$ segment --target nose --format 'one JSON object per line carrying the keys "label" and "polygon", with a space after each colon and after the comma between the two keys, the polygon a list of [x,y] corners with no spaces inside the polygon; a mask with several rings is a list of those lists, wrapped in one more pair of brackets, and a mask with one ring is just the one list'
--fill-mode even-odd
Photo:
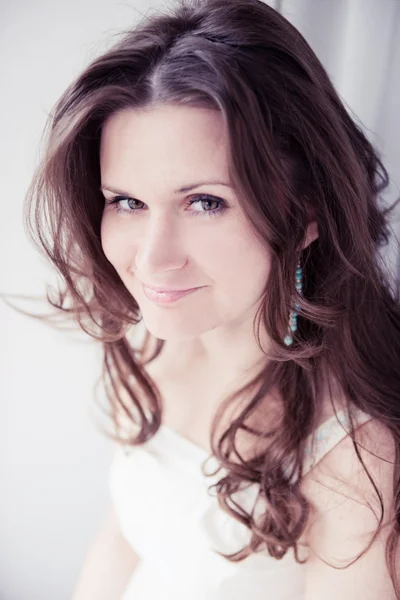
{"label": "nose", "polygon": [[135,261],[137,271],[144,277],[151,281],[152,276],[170,270],[180,269],[187,261],[187,255],[179,233],[176,226],[165,218],[155,219],[145,227],[142,233],[136,232],[137,239]]}

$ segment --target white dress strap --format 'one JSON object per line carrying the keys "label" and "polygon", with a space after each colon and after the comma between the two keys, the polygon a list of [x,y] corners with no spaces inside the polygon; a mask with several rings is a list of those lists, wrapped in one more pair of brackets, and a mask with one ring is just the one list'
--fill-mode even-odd
{"label": "white dress strap", "polygon": [[[307,473],[313,467],[332,449],[342,440],[348,435],[350,427],[348,418],[344,410],[341,410],[321,424],[314,433],[309,438],[305,449],[304,466],[303,474]],[[354,422],[356,428],[372,418],[373,417],[357,408],[354,412]]]}

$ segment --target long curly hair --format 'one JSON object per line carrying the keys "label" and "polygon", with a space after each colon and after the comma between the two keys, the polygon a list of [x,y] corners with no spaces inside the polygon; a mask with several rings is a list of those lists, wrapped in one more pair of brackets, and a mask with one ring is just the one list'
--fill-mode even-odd
{"label": "long curly hair", "polygon": [[[260,347],[260,323],[271,340],[265,367],[252,381],[225,399],[213,421],[211,436],[213,453],[226,474],[215,484],[221,507],[250,528],[251,542],[239,552],[223,556],[232,561],[242,560],[263,543],[271,556],[280,559],[293,547],[297,561],[297,542],[305,529],[310,506],[300,490],[306,437],[315,430],[320,409],[324,376],[331,372],[342,388],[355,450],[365,469],[354,438],[354,409],[360,409],[382,422],[395,440],[394,517],[385,555],[392,580],[396,581],[395,555],[400,533],[400,293],[385,265],[379,248],[388,244],[390,233],[388,215],[393,208],[382,207],[380,193],[389,185],[389,177],[377,151],[345,108],[320,61],[300,33],[277,12],[259,0],[187,0],[145,18],[131,29],[121,32],[111,48],[90,63],[61,96],[48,120],[45,150],[27,193],[25,221],[30,236],[61,276],[62,285],[48,302],[104,346],[102,378],[114,431],[106,434],[121,444],[139,445],[153,437],[162,423],[162,396],[144,367],[160,354],[165,341],[157,339],[152,351],[148,334],[136,349],[128,338],[141,321],[140,308],[103,252],[100,231],[104,204],[100,178],[99,153],[102,125],[116,111],[164,104],[219,110],[229,133],[229,160],[231,176],[242,207],[256,235],[271,252],[270,274],[252,329]],[[251,427],[268,391],[276,387],[285,401],[279,426],[266,432]],[[266,507],[261,524],[230,501],[235,491],[248,482],[258,482]],[[234,439],[239,430],[265,440],[262,452],[246,461],[237,450]],[[319,236],[301,252],[304,283],[301,296],[294,283],[300,248],[310,219],[317,221]],[[248,399],[220,437],[216,439],[217,422],[239,397]],[[283,342],[293,301],[299,305],[298,326],[294,341],[289,347]],[[127,421],[133,425],[128,437],[122,428]],[[284,468],[290,458],[291,477]]]}

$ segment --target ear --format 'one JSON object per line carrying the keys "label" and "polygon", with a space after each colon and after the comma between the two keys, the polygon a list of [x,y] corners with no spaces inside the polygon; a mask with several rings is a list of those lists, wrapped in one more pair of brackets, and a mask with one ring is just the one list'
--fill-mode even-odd
{"label": "ear", "polygon": [[318,236],[319,235],[318,230],[317,222],[315,221],[316,220],[312,221],[308,224],[306,238],[302,246],[302,249],[304,249],[315,240]]}

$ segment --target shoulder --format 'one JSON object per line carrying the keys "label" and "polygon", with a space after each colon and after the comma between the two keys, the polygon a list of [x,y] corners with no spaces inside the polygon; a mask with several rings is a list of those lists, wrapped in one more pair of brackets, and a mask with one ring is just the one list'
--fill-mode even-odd
{"label": "shoulder", "polygon": [[[302,491],[316,501],[325,488],[323,484],[336,479],[338,488],[357,490],[363,496],[368,493],[368,498],[370,495],[369,490],[376,494],[361,462],[359,456],[376,481],[376,485],[381,492],[386,492],[386,500],[393,500],[393,480],[395,453],[395,443],[393,435],[387,427],[382,422],[375,418],[371,418],[366,422],[358,426],[355,430],[354,441],[348,434],[322,458],[311,471],[304,476],[301,485]],[[387,492],[391,488],[391,495]],[[338,493],[332,490],[331,494]]]}
{"label": "shoulder", "polygon": [[[377,419],[372,418],[355,429],[356,445],[348,435],[331,450],[321,460],[301,481],[301,491],[310,503],[311,511],[305,538],[309,551],[306,600],[323,597],[327,599],[340,597],[344,600],[360,598],[395,598],[385,560],[385,542],[390,532],[394,506],[394,464],[396,457],[395,439],[389,429]],[[382,529],[376,540],[372,542],[383,509]],[[359,560],[350,565],[372,543],[371,547]],[[327,591],[328,584],[332,585],[332,592]],[[382,504],[375,488],[374,483],[381,496]],[[360,461],[357,450],[365,466]]]}

